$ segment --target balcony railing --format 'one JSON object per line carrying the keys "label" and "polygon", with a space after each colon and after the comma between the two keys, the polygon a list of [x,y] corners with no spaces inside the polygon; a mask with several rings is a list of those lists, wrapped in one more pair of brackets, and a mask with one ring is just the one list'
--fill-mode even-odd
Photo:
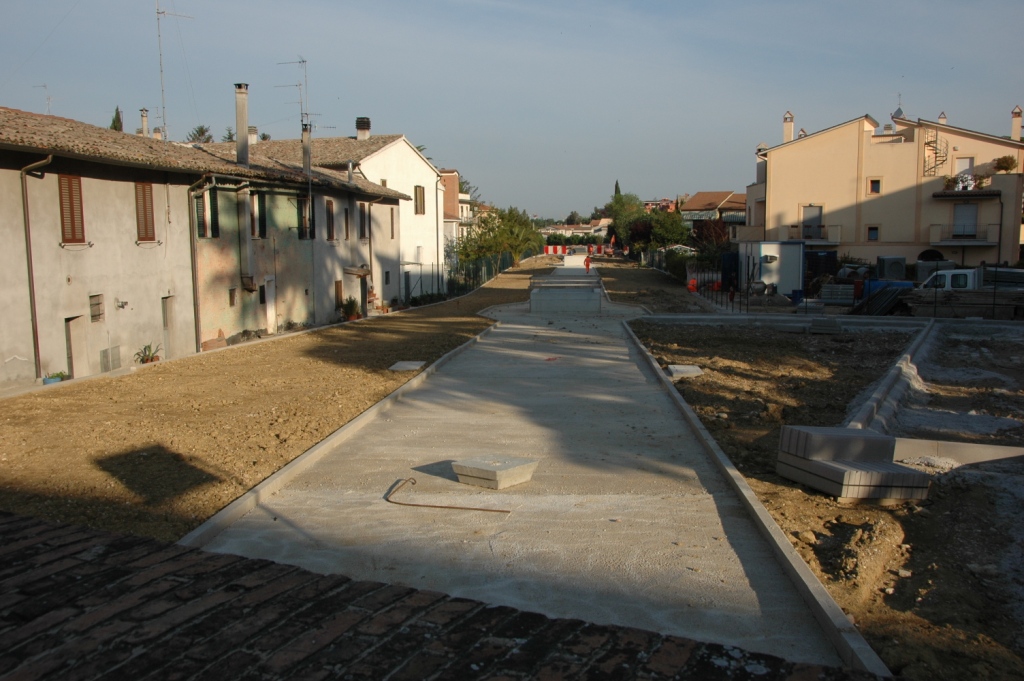
{"label": "balcony railing", "polygon": [[998,225],[950,224],[931,224],[930,229],[930,241],[932,245],[951,244],[989,246],[998,244]]}
{"label": "balcony railing", "polygon": [[840,244],[842,227],[841,225],[788,225],[788,239],[795,240],[800,240],[830,244]]}

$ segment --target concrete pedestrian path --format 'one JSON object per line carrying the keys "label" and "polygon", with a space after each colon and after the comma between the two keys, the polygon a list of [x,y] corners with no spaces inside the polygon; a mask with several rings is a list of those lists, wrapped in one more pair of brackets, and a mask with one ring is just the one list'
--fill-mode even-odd
{"label": "concrete pedestrian path", "polygon": [[[534,315],[524,303],[490,311],[502,323],[353,433],[338,433],[325,455],[203,545],[208,550],[295,565],[314,572],[405,585],[561,618],[629,627],[734,646],[799,662],[840,666],[840,659],[746,512],[624,332],[621,321],[639,314],[638,308],[605,302],[600,316]],[[479,456],[536,458],[541,462],[531,482],[501,491],[457,483],[450,462]],[[499,509],[510,513],[398,506],[383,498],[399,479],[416,479],[395,495],[395,500],[421,504]],[[560,273],[583,275],[582,256],[568,257]]]}

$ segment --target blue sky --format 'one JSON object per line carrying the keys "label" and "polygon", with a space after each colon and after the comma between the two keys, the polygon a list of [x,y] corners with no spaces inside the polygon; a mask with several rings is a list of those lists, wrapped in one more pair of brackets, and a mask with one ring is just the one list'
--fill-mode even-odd
{"label": "blue sky", "polygon": [[[797,127],[813,132],[867,113],[886,123],[900,96],[907,116],[934,120],[944,110],[951,125],[1007,136],[1012,107],[1024,104],[1024,78],[1017,50],[1024,12],[1021,0],[906,0],[898,2],[811,0],[731,2],[568,0],[295,0],[160,0],[167,121],[173,139],[181,139],[197,124],[209,125],[218,138],[234,120],[234,82],[250,83],[250,122],[277,139],[299,137],[299,65],[282,63],[306,59],[309,103],[318,136],[353,135],[356,116],[370,116],[374,133],[403,133],[440,167],[454,167],[478,187],[484,200],[556,219],[606,203],[617,179],[623,190],[647,199],[706,190],[743,190],[753,179],[755,146],[781,143],[783,113],[793,111]],[[151,125],[159,125],[161,98],[155,0],[4,0],[0,44],[0,105],[31,111],[52,114],[107,126],[117,105],[125,112],[125,129],[139,127],[139,108],[149,108]]]}

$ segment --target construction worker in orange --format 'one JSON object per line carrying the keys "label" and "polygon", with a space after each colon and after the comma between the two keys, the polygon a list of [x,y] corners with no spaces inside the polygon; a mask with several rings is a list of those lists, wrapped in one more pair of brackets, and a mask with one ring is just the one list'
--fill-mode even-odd
{"label": "construction worker in orange", "polygon": [[589,274],[591,265],[591,259],[589,255],[585,258],[584,262],[586,273]]}

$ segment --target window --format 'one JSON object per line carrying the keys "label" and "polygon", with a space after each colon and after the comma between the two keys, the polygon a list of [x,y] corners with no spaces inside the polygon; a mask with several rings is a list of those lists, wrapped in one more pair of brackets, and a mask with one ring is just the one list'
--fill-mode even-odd
{"label": "window", "polygon": [[89,295],[91,322],[100,322],[104,320],[105,316],[103,294]]}
{"label": "window", "polygon": [[881,193],[881,179],[868,179],[868,194],[872,194],[876,195]]}
{"label": "window", "polygon": [[387,180],[382,178],[380,181],[380,186],[387,188]]}
{"label": "window", "polygon": [[950,287],[953,289],[966,289],[968,286],[968,275],[964,273],[950,275]]}
{"label": "window", "polygon": [[384,271],[384,285],[386,286],[390,284],[390,271]]}
{"label": "window", "polygon": [[879,226],[867,226],[867,241],[879,241]]}
{"label": "window", "polygon": [[346,241],[350,239],[350,216],[349,209],[347,206],[344,210],[344,237]]}
{"label": "window", "polygon": [[155,241],[155,227],[153,211],[153,200],[152,183],[135,183],[135,191],[137,222],[137,242],[150,242]]}
{"label": "window", "polygon": [[425,190],[423,186],[416,185],[414,188],[414,200],[415,214],[420,215],[425,215]]}
{"label": "window", "polygon": [[266,305],[267,300],[266,295],[266,285],[259,285],[259,305]]}
{"label": "window", "polygon": [[229,307],[235,307],[237,303],[237,288],[233,287],[229,289]]}
{"label": "window", "polygon": [[297,216],[297,230],[299,239],[315,239],[315,229],[313,217],[310,210],[312,205],[309,197],[303,197],[301,196],[296,198]]}
{"label": "window", "polygon": [[368,208],[366,203],[359,203],[359,239],[368,239]]}
{"label": "window", "polygon": [[977,236],[978,212],[978,204],[965,203],[954,205],[953,229],[952,234],[953,238],[958,239],[968,238],[972,239]]}
{"label": "window", "polygon": [[197,234],[201,238],[215,238],[219,237],[219,223],[217,201],[217,193],[215,189],[211,189],[207,192],[194,198]]}
{"label": "window", "polygon": [[342,280],[335,280],[335,309],[338,310],[342,309],[344,299],[343,282]]}
{"label": "window", "polygon": [[395,211],[394,207],[390,207],[390,228],[391,240],[395,239]]}
{"label": "window", "polygon": [[81,177],[60,175],[59,180],[60,207],[62,227],[62,243],[85,243],[83,210],[82,206]]}
{"label": "window", "polygon": [[255,194],[250,194],[251,207],[250,218],[250,231],[251,237],[263,239],[267,236],[266,194],[261,193]]}
{"label": "window", "polygon": [[334,217],[334,204],[333,200],[327,199],[325,202],[325,214],[326,240],[331,241],[335,241],[336,239]]}

